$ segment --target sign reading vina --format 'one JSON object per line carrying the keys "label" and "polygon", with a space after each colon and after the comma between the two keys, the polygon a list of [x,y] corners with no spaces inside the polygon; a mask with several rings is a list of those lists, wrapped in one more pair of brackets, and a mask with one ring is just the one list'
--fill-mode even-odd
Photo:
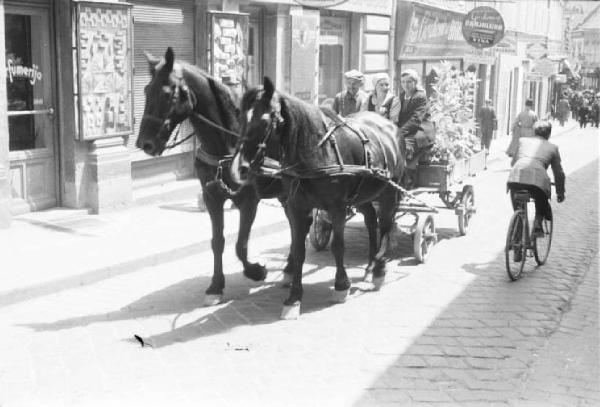
{"label": "sign reading vina", "polygon": [[504,36],[505,27],[503,19],[499,12],[491,7],[484,6],[472,9],[464,18],[462,26],[462,32],[463,36],[468,43],[474,47],[479,48],[488,48],[493,46],[499,42]]}
{"label": "sign reading vina", "polygon": [[308,7],[317,8],[323,8],[335,6],[339,5],[348,1],[349,0],[293,0],[300,5]]}

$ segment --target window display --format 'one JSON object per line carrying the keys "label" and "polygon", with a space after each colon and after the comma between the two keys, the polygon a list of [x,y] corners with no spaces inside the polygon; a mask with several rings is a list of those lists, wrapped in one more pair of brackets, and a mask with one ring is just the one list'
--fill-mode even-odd
{"label": "window display", "polygon": [[79,122],[80,139],[85,140],[131,134],[133,129],[132,94],[132,32],[131,5],[114,3],[108,4],[92,2],[78,2],[76,6],[76,30],[75,34],[77,71]]}

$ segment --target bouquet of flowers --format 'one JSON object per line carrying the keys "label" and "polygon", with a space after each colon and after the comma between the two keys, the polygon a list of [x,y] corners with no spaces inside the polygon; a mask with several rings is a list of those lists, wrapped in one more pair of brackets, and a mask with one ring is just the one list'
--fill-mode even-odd
{"label": "bouquet of flowers", "polygon": [[432,85],[433,93],[429,100],[430,106],[431,119],[436,125],[436,141],[429,155],[430,163],[439,164],[449,164],[461,159],[469,157],[480,149],[480,143],[476,133],[476,121],[474,115],[474,106],[476,85],[477,79],[474,72],[460,72],[452,67],[450,63],[442,61],[441,69],[438,73],[437,81]]}

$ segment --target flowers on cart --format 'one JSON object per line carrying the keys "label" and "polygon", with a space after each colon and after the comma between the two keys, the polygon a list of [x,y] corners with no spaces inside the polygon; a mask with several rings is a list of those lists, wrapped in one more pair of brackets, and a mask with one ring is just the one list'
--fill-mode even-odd
{"label": "flowers on cart", "polygon": [[465,159],[469,157],[480,150],[480,144],[476,132],[476,121],[474,113],[474,105],[477,79],[474,72],[459,72],[448,62],[442,61],[435,81],[431,84],[432,94],[429,98],[431,117],[436,127],[436,141],[429,155],[429,162],[433,164],[450,164],[458,160]]}

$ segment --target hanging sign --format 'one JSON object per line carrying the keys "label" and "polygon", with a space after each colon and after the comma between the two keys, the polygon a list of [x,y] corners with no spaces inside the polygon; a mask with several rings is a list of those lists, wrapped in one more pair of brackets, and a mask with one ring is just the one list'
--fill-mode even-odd
{"label": "hanging sign", "polygon": [[349,0],[293,0],[297,3],[302,6],[314,8],[323,8],[335,6],[339,5],[348,1]]}
{"label": "hanging sign", "polygon": [[527,51],[526,49],[527,57],[530,59],[536,60],[546,58],[548,54],[548,50],[546,44],[545,44],[537,42],[535,43],[531,43],[527,45]]}
{"label": "hanging sign", "polygon": [[474,47],[479,48],[488,48],[493,46],[499,42],[504,36],[505,27],[503,19],[499,12],[491,7],[484,6],[482,7],[477,7],[470,11],[465,17],[462,24],[462,33],[465,40]]}

